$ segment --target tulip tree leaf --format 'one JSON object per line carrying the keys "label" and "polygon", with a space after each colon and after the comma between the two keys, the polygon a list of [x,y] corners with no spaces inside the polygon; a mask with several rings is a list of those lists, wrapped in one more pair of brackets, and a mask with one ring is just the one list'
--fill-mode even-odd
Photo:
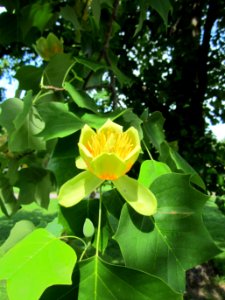
{"label": "tulip tree leaf", "polygon": [[2,103],[1,107],[0,124],[6,128],[8,132],[9,136],[9,149],[14,152],[21,152],[27,150],[44,150],[46,147],[45,143],[41,137],[35,136],[44,128],[44,123],[41,119],[35,107],[32,106],[32,94],[28,92],[23,101],[17,98],[9,99]]}
{"label": "tulip tree leaf", "polygon": [[206,195],[193,188],[190,184],[190,176],[172,173],[160,176],[152,183],[151,188],[158,201],[158,210],[153,219],[149,219],[135,215],[133,211],[129,210],[127,206],[124,206],[122,211],[118,229],[115,236],[116,240],[119,244],[127,266],[145,271],[155,275],[166,281],[171,287],[180,292],[183,292],[185,287],[185,271],[209,259],[220,252],[215,245],[204,225],[202,218],[202,210],[205,203],[208,199]]}
{"label": "tulip tree leaf", "polygon": [[109,300],[120,299],[126,300],[131,299],[145,300],[149,299],[154,300],[160,300],[164,298],[173,300],[177,299],[181,299],[181,295],[174,292],[163,282],[159,279],[153,276],[138,271],[123,267],[113,266],[101,260],[97,256],[85,262],[80,264],[80,274],[79,295],[79,299],[83,300],[91,298],[96,300],[105,299]]}
{"label": "tulip tree leaf", "polygon": [[154,113],[144,120],[143,121],[143,130],[145,138],[154,145],[154,147],[158,150],[160,149],[160,145],[165,139],[165,135],[163,129],[163,127],[165,120],[160,112],[154,112]]}
{"label": "tulip tree leaf", "polygon": [[208,200],[204,208],[203,215],[203,220],[206,226],[217,246],[224,251],[225,251],[225,229],[224,231],[225,225],[225,216],[220,210],[216,204],[211,198],[209,202]]}
{"label": "tulip tree leaf", "polygon": [[9,235],[8,237],[2,245],[1,244],[0,251],[2,253],[6,252],[27,235],[32,232],[35,228],[34,224],[31,222],[27,220],[22,220],[18,222],[17,222],[11,230]]}
{"label": "tulip tree leaf", "polygon": [[81,108],[85,108],[92,111],[96,113],[98,109],[94,102],[92,101],[94,100],[85,93],[81,91],[78,92],[73,85],[72,86],[69,82],[65,82],[64,85],[65,90],[69,93],[74,102]]}
{"label": "tulip tree leaf", "polygon": [[75,60],[69,54],[59,53],[61,54],[57,54],[53,57],[51,59],[44,71],[43,84],[47,89],[47,87],[52,88],[62,88],[63,84],[66,79],[69,72],[74,65],[75,64]]}
{"label": "tulip tree leaf", "polygon": [[49,171],[45,169],[39,168],[29,167],[31,168],[25,168],[21,169],[18,173],[18,180],[15,185],[20,188],[18,200],[19,204],[28,204],[35,201],[42,207],[47,209],[49,204],[50,196],[49,198],[50,193],[53,189],[53,185],[54,183],[52,175]]}
{"label": "tulip tree leaf", "polygon": [[142,163],[140,170],[138,181],[144,185],[145,186],[149,188],[154,180],[160,176],[164,174],[171,173],[171,171],[168,165],[164,164],[164,163],[153,160],[147,160]]}
{"label": "tulip tree leaf", "polygon": [[59,204],[65,207],[69,207],[74,205],[80,202],[83,198],[87,196],[97,188],[104,180],[102,180],[95,176],[91,173],[89,171],[85,171],[69,180],[65,183],[62,186],[59,193]]}
{"label": "tulip tree leaf", "polygon": [[160,145],[160,155],[159,159],[163,162],[167,164],[174,171],[179,171],[181,170],[186,173],[192,174],[191,181],[200,187],[204,190],[206,189],[204,182],[194,169],[188,164],[188,162],[183,159],[182,156],[165,141]]}
{"label": "tulip tree leaf", "polygon": [[76,115],[69,111],[67,104],[59,103],[56,102],[52,103],[43,103],[39,104],[37,108],[39,113],[45,122],[45,128],[37,135],[44,137],[45,140],[47,140],[59,137],[64,137],[69,135],[77,131],[82,128],[84,124]]}
{"label": "tulip tree leaf", "polygon": [[157,201],[153,193],[147,188],[136,180],[126,175],[125,175],[113,181],[113,185],[114,184],[116,188],[122,196],[129,204],[135,210],[140,214],[149,216],[155,213],[157,208]]}
{"label": "tulip tree leaf", "polygon": [[12,300],[24,299],[35,300],[39,299],[41,295],[47,287],[56,284],[71,284],[71,277],[76,260],[76,255],[73,249],[65,243],[56,238],[46,230],[42,229],[37,229],[23,239],[7,252],[0,260],[0,280],[7,280],[7,288],[9,299]]}
{"label": "tulip tree leaf", "polygon": [[13,188],[9,181],[9,179],[2,175],[0,175],[0,207],[4,214],[5,214],[8,216],[10,216],[14,214],[20,207],[20,206],[14,194]]}
{"label": "tulip tree leaf", "polygon": [[80,263],[74,274],[73,279],[74,285],[71,287],[49,287],[40,300],[55,299],[69,300],[74,298],[74,295],[78,295],[76,299],[83,300],[89,299],[98,300],[103,300],[101,299],[110,300],[120,299],[127,300],[133,299],[144,300],[160,300],[164,299],[171,300],[181,300],[182,296],[169,288],[167,284],[156,277],[143,272],[124,267],[110,265],[96,256]]}

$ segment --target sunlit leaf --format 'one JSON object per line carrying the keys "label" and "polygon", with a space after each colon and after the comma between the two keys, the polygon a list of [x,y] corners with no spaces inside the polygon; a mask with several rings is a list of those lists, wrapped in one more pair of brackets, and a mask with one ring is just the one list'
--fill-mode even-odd
{"label": "sunlit leaf", "polygon": [[34,224],[31,222],[27,220],[20,220],[22,221],[18,221],[11,230],[9,236],[1,246],[0,249],[1,252],[6,252],[27,235],[32,232],[35,228]]}
{"label": "sunlit leaf", "polygon": [[39,299],[41,295],[47,287],[56,284],[72,284],[71,278],[73,269],[76,262],[76,255],[73,249],[65,243],[57,239],[44,229],[37,229],[27,236],[6,253],[0,260],[0,280],[7,280],[7,289],[10,300],[26,299],[33,300]]}
{"label": "sunlit leaf", "polygon": [[164,164],[164,163],[153,160],[147,160],[142,163],[140,170],[138,181],[148,188],[149,188],[154,180],[160,176],[164,174],[171,173],[171,171],[168,165]]}

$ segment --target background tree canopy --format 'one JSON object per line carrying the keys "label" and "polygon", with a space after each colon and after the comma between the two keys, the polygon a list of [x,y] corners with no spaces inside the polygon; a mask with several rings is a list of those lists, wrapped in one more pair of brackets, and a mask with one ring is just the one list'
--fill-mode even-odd
{"label": "background tree canopy", "polygon": [[[131,107],[136,114],[140,116],[146,108],[149,112],[160,111],[165,119],[165,133],[172,146],[180,152],[203,177],[212,192],[222,195],[224,191],[224,144],[219,144],[207,131],[207,120],[213,124],[224,122],[225,112],[223,108],[225,87],[224,77],[225,9],[223,0],[194,1],[190,0],[175,1],[141,0],[99,0],[35,1],[23,0],[11,1],[1,0],[0,4],[6,11],[0,14],[0,40],[1,76],[12,70],[16,71],[14,76],[19,80],[19,87],[16,93],[17,97],[24,91],[32,90],[35,95],[41,89],[46,92],[42,98],[42,111],[39,107],[39,112],[43,118],[48,118],[44,106],[44,102],[53,101],[53,107],[49,106],[54,120],[54,114],[61,109],[56,103],[68,103],[70,111],[78,110],[77,105],[64,93],[65,89],[73,99],[73,87],[85,96],[86,102],[82,103],[84,108],[95,110],[95,104],[98,110],[104,112],[115,111],[120,107]],[[61,155],[59,141],[54,155]],[[64,80],[67,75],[71,85],[63,86]],[[19,157],[24,155],[24,148],[18,147]],[[89,96],[95,101],[91,107]],[[47,132],[48,137],[54,137],[53,133]],[[51,180],[48,173],[44,180]],[[4,146],[4,131],[1,138]],[[4,99],[4,90],[2,90],[2,99]],[[43,145],[39,144],[40,151]],[[43,56],[41,61],[39,55]]]}

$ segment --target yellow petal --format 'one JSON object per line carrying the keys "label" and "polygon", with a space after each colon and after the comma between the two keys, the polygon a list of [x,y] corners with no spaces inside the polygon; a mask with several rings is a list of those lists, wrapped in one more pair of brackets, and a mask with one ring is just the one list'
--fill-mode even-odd
{"label": "yellow petal", "polygon": [[123,175],[126,173],[126,164],[118,157],[114,154],[112,154],[104,153],[100,155],[90,163],[90,171],[92,172],[98,177],[102,179],[109,180],[114,180]]}

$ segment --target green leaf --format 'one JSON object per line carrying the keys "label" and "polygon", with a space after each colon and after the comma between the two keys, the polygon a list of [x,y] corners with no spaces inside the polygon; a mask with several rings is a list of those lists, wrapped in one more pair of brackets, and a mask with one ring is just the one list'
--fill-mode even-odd
{"label": "green leaf", "polygon": [[2,245],[0,248],[0,252],[4,253],[6,252],[14,246],[21,240],[35,229],[35,227],[33,223],[27,220],[22,220],[18,222],[17,222],[11,230],[10,233],[9,237],[6,240]]}
{"label": "green leaf", "polygon": [[200,187],[204,190],[206,189],[205,185],[202,179],[197,173],[188,163],[188,162],[183,159],[178,152],[171,147],[169,145],[165,140],[160,146],[160,155],[159,159],[168,165],[173,171],[178,172],[182,171],[188,174],[192,174],[191,181]]}
{"label": "green leaf", "polygon": [[68,92],[76,104],[81,108],[85,108],[92,111],[96,113],[97,111],[97,107],[93,101],[93,99],[83,92],[78,92],[73,85],[72,86],[69,82],[65,82],[64,85],[65,90]]}
{"label": "green leaf", "polygon": [[45,128],[36,136],[40,136],[47,140],[59,137],[64,137],[69,135],[81,129],[84,125],[83,121],[76,116],[76,115],[69,111],[67,104],[54,102],[54,103],[51,102],[47,103],[42,103],[37,106],[38,111],[45,123]]}
{"label": "green leaf", "polygon": [[147,140],[152,143],[157,150],[161,149],[160,148],[161,143],[165,140],[165,135],[163,129],[163,127],[165,120],[160,112],[155,112],[148,117],[148,118],[143,120],[143,129],[144,135]]}
{"label": "green leaf", "polygon": [[56,284],[72,284],[71,277],[74,266],[76,262],[76,255],[73,249],[63,242],[57,239],[44,229],[37,229],[30,234],[18,243],[3,256],[0,260],[0,280],[7,280],[7,289],[10,300],[26,299],[33,300],[39,299],[41,295],[47,287]]}
{"label": "green leaf", "polygon": [[203,211],[203,219],[204,223],[211,235],[213,239],[216,244],[221,250],[225,251],[225,229],[224,231],[225,225],[225,215],[220,211],[218,207],[212,199],[206,203],[206,204]]}
{"label": "green leaf", "polygon": [[136,29],[134,35],[135,36],[141,31],[143,24],[144,21],[146,20],[148,7],[149,5],[148,1],[144,0],[140,0],[139,3],[140,7],[140,11],[139,22],[137,26],[136,25]]}
{"label": "green leaf", "polygon": [[81,171],[76,168],[75,167],[75,159],[79,154],[78,149],[79,148],[74,146],[78,143],[80,133],[76,132],[75,134],[72,134],[66,137],[58,139],[56,145],[48,163],[47,168],[53,172],[55,176],[57,184],[59,187],[65,182],[73,177]]}
{"label": "green leaf", "polygon": [[21,13],[20,27],[22,28],[23,36],[26,40],[26,36],[31,28],[34,27],[38,28],[42,33],[47,24],[53,15],[51,5],[48,3],[42,4],[39,2],[33,4],[24,6],[20,13]]}
{"label": "green leaf", "polygon": [[104,180],[102,180],[95,176],[91,173],[89,171],[85,171],[64,183],[62,187],[60,188],[59,197],[58,195],[60,205],[67,207],[73,206],[74,205],[78,203],[85,197],[95,190]]}
{"label": "green leaf", "polygon": [[44,71],[43,76],[44,77],[43,81],[43,85],[47,88],[57,88],[62,88],[65,81],[69,72],[74,65],[75,64],[75,60],[70,56],[72,55],[61,53],[63,54],[57,54],[53,57],[51,59]]}
{"label": "green leaf", "polygon": [[27,90],[25,91],[31,90],[35,93],[37,93],[39,91],[40,87],[40,83],[43,70],[42,66],[38,68],[38,67],[33,66],[29,65],[31,66],[24,66],[20,67],[16,73],[15,78],[17,78],[19,81],[19,89],[22,90]]}
{"label": "green leaf", "polygon": [[46,230],[52,234],[57,237],[60,237],[64,231],[65,230],[61,224],[59,224],[59,221],[57,216],[56,218],[55,218],[49,223],[48,224],[45,228]]}
{"label": "green leaf", "polygon": [[132,208],[142,215],[149,216],[155,213],[157,208],[157,201],[153,193],[147,188],[136,180],[127,176],[128,175],[125,175],[113,181],[113,183],[119,192]]}
{"label": "green leaf", "polygon": [[14,214],[20,207],[20,206],[14,194],[13,188],[11,184],[9,182],[8,178],[7,178],[2,175],[0,175],[0,207],[4,214],[5,214],[8,216],[10,216]]}
{"label": "green leaf", "polygon": [[148,188],[149,188],[155,179],[164,174],[171,173],[171,171],[169,167],[165,164],[164,163],[153,160],[145,160],[141,165],[138,181],[142,184]]}
{"label": "green leaf", "polygon": [[80,30],[81,28],[81,27],[76,14],[76,10],[74,9],[72,9],[72,7],[68,5],[67,5],[63,7],[62,6],[60,12],[63,18],[64,18],[72,23],[75,29],[76,30]]}
{"label": "green leaf", "polygon": [[20,188],[18,202],[21,204],[28,204],[34,201],[39,205],[44,208],[48,208],[50,198],[50,193],[53,189],[53,184],[54,184],[53,180],[52,175],[48,170],[34,167],[26,168],[21,169],[18,173],[18,180],[15,185]]}
{"label": "green leaf", "polygon": [[73,279],[74,285],[71,287],[50,287],[44,294],[40,300],[56,299],[69,300],[74,299],[74,295],[76,295],[76,299],[83,300],[91,299],[94,300],[139,300],[160,300],[164,299],[171,300],[182,300],[182,295],[177,293],[172,290],[162,281],[156,277],[139,271],[124,267],[111,265],[97,257],[92,258],[80,263],[79,264],[74,273]]}
{"label": "green leaf", "polygon": [[111,63],[111,68],[113,72],[117,78],[122,88],[124,85],[131,86],[132,82],[132,79],[125,75],[117,66],[117,65],[112,62]]}
{"label": "green leaf", "polygon": [[130,299],[147,300],[161,300],[165,298],[168,300],[182,299],[181,295],[178,294],[173,291],[161,280],[155,277],[142,272],[123,267],[115,266],[109,264],[101,260],[97,256],[80,264],[79,270],[80,274],[80,279],[78,295],[80,300],[92,299],[99,300],[105,299],[110,300],[121,299],[126,300]]}
{"label": "green leaf", "polygon": [[76,62],[77,62],[87,67],[93,71],[96,72],[101,69],[108,69],[109,67],[101,63],[99,63],[95,61],[89,59],[77,57],[75,58]]}
{"label": "green leaf", "polygon": [[170,1],[168,0],[148,0],[151,7],[157,11],[158,13],[162,18],[164,22],[166,27],[167,27],[168,23],[168,13],[172,11],[172,7]]}
{"label": "green leaf", "polygon": [[16,98],[9,99],[2,103],[1,107],[0,124],[6,128],[8,132],[9,136],[9,149],[13,152],[22,152],[28,150],[44,150],[46,147],[46,145],[42,138],[35,136],[44,128],[44,124],[39,115],[35,107],[32,106],[32,95],[29,91],[23,101]]}
{"label": "green leaf", "polygon": [[111,119],[113,121],[118,118],[124,115],[130,109],[126,109],[120,110],[122,109],[117,109],[110,113],[98,114],[89,114],[87,113],[83,114],[81,118],[83,122],[87,124],[91,127],[97,129],[101,127],[108,119]]}
{"label": "green leaf", "polygon": [[151,188],[155,195],[158,201],[158,208],[157,212],[154,216],[154,221],[152,218],[142,217],[136,214],[125,205],[122,211],[118,229],[115,238],[119,244],[127,267],[142,270],[155,275],[163,279],[174,289],[182,293],[185,288],[185,271],[209,259],[219,253],[219,249],[215,245],[206,229],[202,220],[202,210],[205,203],[208,199],[206,195],[193,188],[190,184],[190,176],[171,173],[160,176],[152,183]]}
{"label": "green leaf", "polygon": [[99,27],[99,24],[101,12],[101,1],[97,0],[92,0],[91,5],[91,7],[94,18],[95,21],[97,26]]}

